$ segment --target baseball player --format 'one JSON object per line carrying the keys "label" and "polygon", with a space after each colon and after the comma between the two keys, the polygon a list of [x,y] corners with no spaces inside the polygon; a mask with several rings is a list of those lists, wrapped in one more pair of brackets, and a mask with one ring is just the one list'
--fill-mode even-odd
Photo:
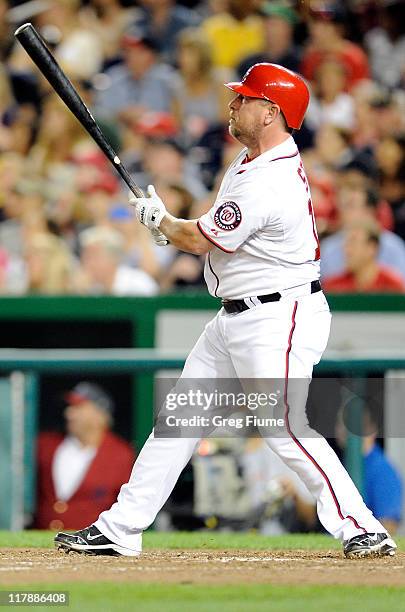
{"label": "baseball player", "polygon": [[[148,188],[148,198],[130,198],[140,222],[150,229],[159,244],[169,242],[182,251],[206,255],[205,276],[210,294],[222,298],[222,308],[208,324],[187,359],[180,379],[255,379],[284,381],[285,435],[266,437],[266,442],[299,476],[316,499],[319,518],[328,533],[342,540],[345,556],[394,555],[396,544],[366,506],[348,474],[327,442],[306,425],[297,430],[290,406],[288,381],[311,379],[313,366],[319,362],[328,340],[331,315],[319,281],[320,252],[309,186],[292,131],[300,128],[309,102],[308,87],[298,75],[278,65],[261,62],[249,68],[242,81],[225,85],[235,93],[230,105],[229,131],[244,147],[226,172],[213,207],[198,220],[181,220],[170,215],[152,186]],[[189,460],[198,442],[196,438],[155,437],[153,431],[135,463],[129,483],[123,485],[116,503],[101,515],[95,524],[73,534],[60,533],[54,538],[57,547],[86,553],[135,556],[141,553],[143,531],[148,528],[169,496],[181,472]]]}

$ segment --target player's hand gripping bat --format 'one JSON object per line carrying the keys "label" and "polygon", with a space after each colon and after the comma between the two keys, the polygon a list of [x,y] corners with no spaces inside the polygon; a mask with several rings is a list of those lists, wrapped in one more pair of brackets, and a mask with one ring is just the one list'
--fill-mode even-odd
{"label": "player's hand gripping bat", "polygon": [[137,197],[145,197],[143,192],[135,183],[108,141],[83,101],[55,59],[42,38],[31,23],[27,23],[16,29],[15,36],[58,95],[94,140],[116,169],[131,191]]}

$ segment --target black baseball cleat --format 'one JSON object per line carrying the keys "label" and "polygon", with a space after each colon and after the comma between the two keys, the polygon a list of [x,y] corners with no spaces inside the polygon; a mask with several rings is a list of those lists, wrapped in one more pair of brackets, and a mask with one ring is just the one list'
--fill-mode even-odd
{"label": "black baseball cleat", "polygon": [[387,533],[366,533],[354,537],[344,542],[344,553],[347,558],[357,558],[371,556],[394,556],[397,546],[392,538]]}
{"label": "black baseball cleat", "polygon": [[56,548],[67,553],[74,551],[80,553],[91,555],[124,556],[138,556],[141,552],[125,548],[114,543],[106,537],[93,525],[72,533],[64,532],[60,532],[55,536],[54,540]]}

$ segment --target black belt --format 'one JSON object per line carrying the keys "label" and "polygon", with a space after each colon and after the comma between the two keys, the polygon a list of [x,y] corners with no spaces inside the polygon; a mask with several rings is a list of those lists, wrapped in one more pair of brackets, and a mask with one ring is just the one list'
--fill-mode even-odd
{"label": "black belt", "polygon": [[[239,299],[237,300],[222,300],[222,305],[227,313],[240,313],[247,310],[256,305],[252,301],[250,305],[246,304],[244,299]],[[270,302],[276,302],[280,300],[282,296],[279,292],[255,297],[262,304]],[[322,290],[320,280],[315,280],[311,282],[311,294],[316,293]],[[249,297],[245,299],[249,301]]]}

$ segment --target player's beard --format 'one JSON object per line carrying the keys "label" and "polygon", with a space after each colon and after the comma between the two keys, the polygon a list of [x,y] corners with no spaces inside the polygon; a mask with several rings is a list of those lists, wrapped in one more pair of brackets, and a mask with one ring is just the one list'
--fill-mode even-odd
{"label": "player's beard", "polygon": [[228,130],[231,136],[232,136],[236,139],[239,140],[241,133],[240,129],[234,124],[230,124]]}
{"label": "player's beard", "polygon": [[253,141],[256,141],[256,131],[253,126],[249,129],[243,129],[239,126],[232,122],[230,124],[228,129],[230,134],[237,140],[246,146],[250,146]]}

